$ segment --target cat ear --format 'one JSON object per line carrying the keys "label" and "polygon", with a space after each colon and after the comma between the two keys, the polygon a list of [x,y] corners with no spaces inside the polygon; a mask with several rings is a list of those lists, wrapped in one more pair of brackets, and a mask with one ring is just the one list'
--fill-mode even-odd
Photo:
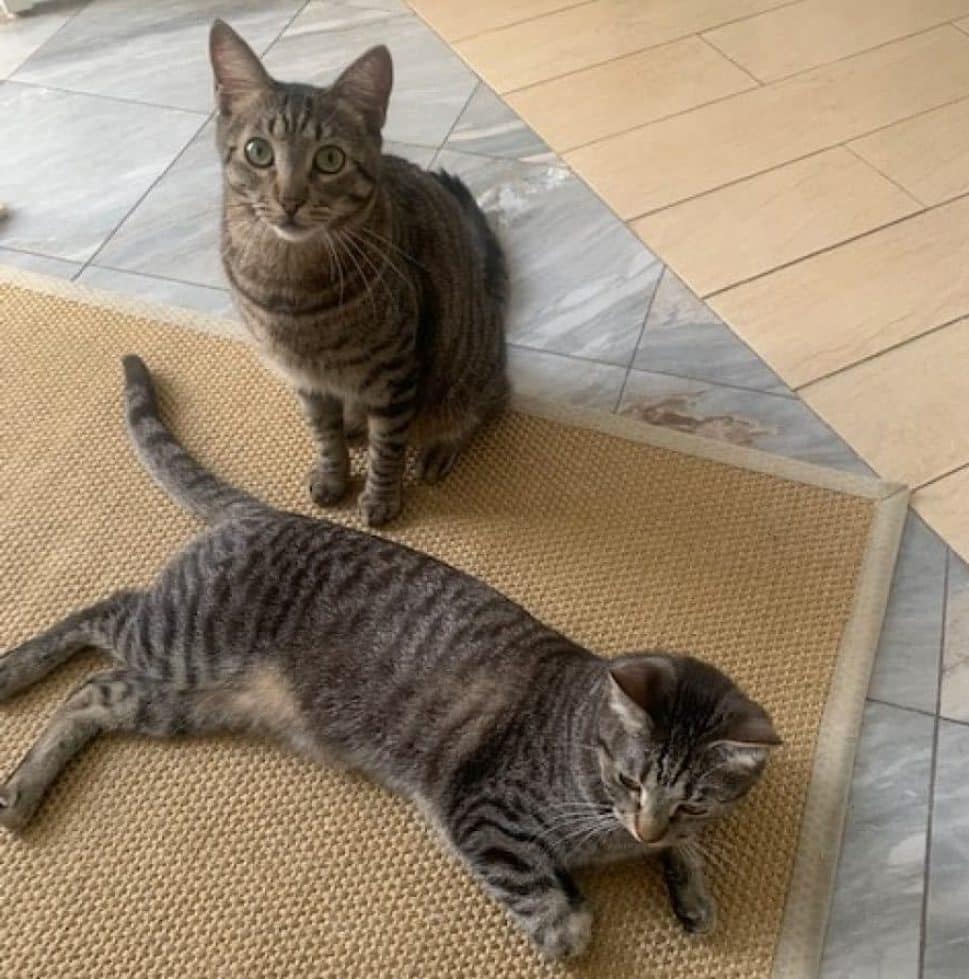
{"label": "cat ear", "polygon": [[727,719],[718,743],[731,745],[743,748],[768,748],[780,745],[782,741],[778,735],[768,714],[760,705],[739,693],[735,693],[729,700],[727,708]]}
{"label": "cat ear", "polygon": [[370,49],[345,69],[332,86],[364,113],[369,127],[377,134],[385,123],[388,103],[393,82],[393,65],[390,53],[386,46],[380,45]]}
{"label": "cat ear", "polygon": [[726,751],[728,761],[733,768],[752,773],[761,768],[767,760],[769,749],[782,743],[767,712],[757,704],[739,693],[734,693],[728,703],[728,714],[720,736],[710,747]]}
{"label": "cat ear", "polygon": [[674,695],[677,680],[675,666],[668,657],[649,655],[639,655],[618,661],[611,666],[609,672],[609,701],[612,708],[627,731],[633,735],[653,731],[667,714],[667,705]]}
{"label": "cat ear", "polygon": [[215,78],[215,94],[220,111],[224,114],[229,114],[233,103],[239,99],[271,87],[272,80],[251,48],[229,25],[220,19],[215,19],[210,31],[210,58]]}

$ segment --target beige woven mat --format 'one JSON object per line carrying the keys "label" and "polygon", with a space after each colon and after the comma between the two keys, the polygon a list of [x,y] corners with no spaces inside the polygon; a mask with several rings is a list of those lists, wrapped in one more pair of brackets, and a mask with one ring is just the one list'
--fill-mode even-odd
{"label": "beige woven mat", "polygon": [[[519,979],[568,973],[600,979],[808,976],[818,954],[857,726],[905,506],[903,490],[612,419],[595,429],[517,412],[481,440],[444,486],[408,488],[406,517],[391,534],[481,576],[555,626],[606,655],[644,646],[693,651],[728,671],[772,711],[785,742],[753,796],[709,841],[722,927],[710,940],[689,940],[672,920],[654,867],[636,864],[584,876],[597,919],[590,956],[568,967],[546,965],[437,844],[408,805],[359,778],[323,771],[264,744],[231,739],[166,742],[103,737],[72,764],[23,838],[0,834],[0,973],[7,979],[144,979],[156,977]],[[0,649],[16,643],[69,611],[119,587],[144,584],[196,526],[148,482],[127,448],[120,409],[120,355],[137,350],[158,374],[165,411],[183,441],[218,471],[280,506],[307,510],[302,481],[312,450],[292,399],[240,345],[176,327],[205,324],[196,316],[116,300],[15,272],[0,274],[0,562]],[[69,687],[98,662],[91,654],[0,709],[0,769],[12,767]],[[335,517],[354,523],[349,507]]]}

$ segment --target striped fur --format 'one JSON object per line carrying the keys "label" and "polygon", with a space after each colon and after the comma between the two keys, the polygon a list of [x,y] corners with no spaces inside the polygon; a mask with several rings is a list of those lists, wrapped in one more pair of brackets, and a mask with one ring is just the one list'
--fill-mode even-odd
{"label": "striped fur", "polygon": [[675,911],[690,931],[710,928],[714,914],[693,840],[703,824],[729,810],[757,780],[775,736],[765,713],[716,670],[692,658],[638,653],[608,662],[551,629],[479,580],[401,545],[325,521],[274,510],[205,471],[174,439],[158,416],[149,374],[138,357],[124,358],[128,429],[139,458],[156,481],[184,506],[208,520],[208,527],[170,562],[146,590],[118,592],[0,657],[0,701],[26,688],[85,646],[99,646],[116,661],[73,693],[0,790],[0,823],[14,830],[26,824],[66,761],[90,739],[106,731],[131,731],[160,737],[230,730],[261,732],[315,759],[359,769],[415,802],[489,893],[550,957],[577,955],[589,941],[591,915],[571,872],[587,863],[652,854],[662,855]]}
{"label": "striped fur", "polygon": [[[506,292],[505,262],[496,238],[466,187],[454,176],[427,173],[399,158],[381,153],[381,133],[393,71],[385,47],[366,52],[328,89],[271,80],[249,47],[223,23],[217,21],[212,32],[212,55],[219,105],[218,144],[224,167],[223,261],[237,307],[266,359],[295,389],[317,446],[318,459],[309,476],[310,496],[320,505],[329,505],[346,495],[349,471],[345,429],[365,427],[369,440],[368,475],[359,504],[368,523],[376,526],[396,517],[402,505],[401,481],[408,443],[418,444],[420,472],[429,482],[444,477],[475,432],[504,407],[507,397],[503,324]],[[335,147],[346,161],[338,173],[321,173],[313,160],[320,147]],[[272,146],[272,165],[256,167],[248,160],[245,147],[256,137]]]}

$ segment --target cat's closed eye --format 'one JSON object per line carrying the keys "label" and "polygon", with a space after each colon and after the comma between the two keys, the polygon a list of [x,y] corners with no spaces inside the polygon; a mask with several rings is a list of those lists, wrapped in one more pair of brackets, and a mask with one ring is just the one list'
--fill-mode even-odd
{"label": "cat's closed eye", "polygon": [[700,816],[706,814],[707,810],[705,806],[697,804],[687,803],[682,803],[677,806],[676,813],[688,816]]}

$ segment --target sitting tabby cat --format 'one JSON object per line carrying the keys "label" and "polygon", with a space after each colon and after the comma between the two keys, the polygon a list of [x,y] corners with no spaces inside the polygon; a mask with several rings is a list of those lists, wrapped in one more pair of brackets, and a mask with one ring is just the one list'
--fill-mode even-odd
{"label": "sitting tabby cat", "polygon": [[31,685],[83,646],[96,645],[113,653],[115,667],[92,677],[70,696],[0,791],[0,822],[11,829],[25,825],[56,775],[75,752],[100,732],[124,730],[159,736],[239,729],[265,733],[314,758],[358,768],[418,803],[483,886],[550,957],[581,953],[590,938],[591,915],[570,873],[576,866],[652,854],[662,859],[674,912],[690,932],[710,930],[715,914],[693,838],[707,823],[729,811],[757,780],[776,737],[767,714],[719,671],[695,659],[656,653],[632,653],[610,662],[573,643],[479,580],[401,545],[325,521],[273,510],[206,471],[178,444],[160,420],[149,375],[137,356],[125,359],[128,428],[142,463],[167,493],[210,524],[144,591],[123,591],[75,614],[0,658],[0,700]]}
{"label": "sitting tabby cat", "polygon": [[319,459],[309,475],[309,493],[320,506],[339,501],[348,489],[349,463],[345,434],[366,431],[369,439],[368,473],[359,504],[368,525],[380,525],[399,514],[407,442],[420,443],[419,472],[428,482],[444,477],[474,433],[506,404],[507,388],[503,320],[507,277],[500,245],[466,187],[455,176],[428,173],[402,159],[381,153],[381,137],[392,81],[392,63],[386,47],[376,47],[351,64],[329,89],[272,80],[247,44],[225,22],[214,22],[210,43],[219,112],[217,141],[224,167],[223,261],[241,317],[268,361],[294,386],[317,443]]}

